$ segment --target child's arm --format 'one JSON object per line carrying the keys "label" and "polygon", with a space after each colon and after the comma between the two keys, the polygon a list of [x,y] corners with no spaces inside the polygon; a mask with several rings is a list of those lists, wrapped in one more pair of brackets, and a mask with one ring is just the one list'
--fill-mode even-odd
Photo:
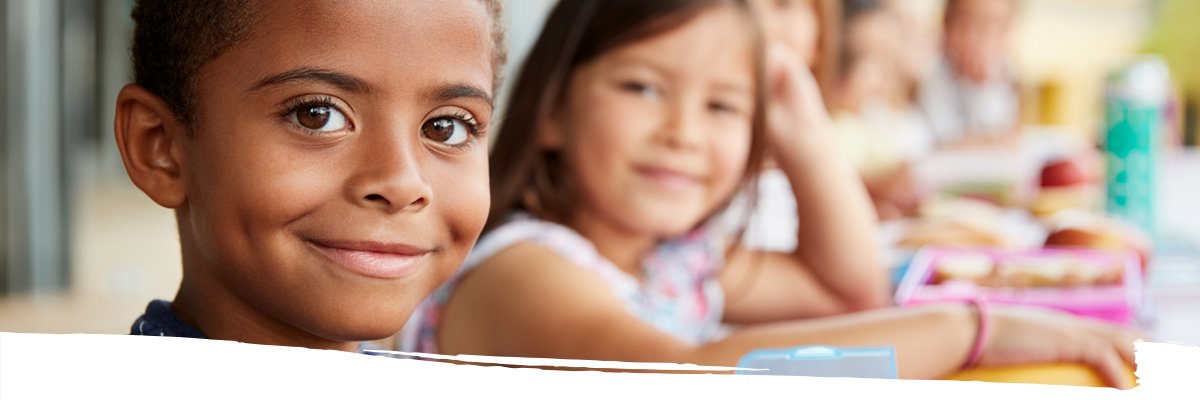
{"label": "child's arm", "polygon": [[[816,344],[842,346],[894,346],[900,378],[935,379],[955,372],[962,366],[975,340],[978,316],[970,305],[953,304],[907,309],[891,309],[803,321],[759,325],[740,330],[716,342],[694,345],[672,337],[634,316],[599,277],[534,244],[519,244],[487,260],[461,282],[443,315],[439,343],[443,353],[652,362],[668,362],[731,366],[751,350]],[[980,365],[1005,365],[1050,362],[1077,362],[1092,366],[1115,385],[1127,386],[1120,363],[1132,361],[1132,338],[1113,327],[1035,310],[1016,310],[993,307]]]}
{"label": "child's arm", "polygon": [[920,200],[915,188],[912,168],[907,162],[898,167],[879,176],[863,178],[866,189],[874,205],[878,218],[883,221],[892,220],[909,216],[915,215],[920,205]]}
{"label": "child's arm", "polygon": [[732,322],[760,322],[818,315],[828,315],[880,307],[887,304],[888,284],[884,273],[878,243],[876,213],[859,176],[849,161],[838,156],[829,119],[812,76],[802,64],[773,48],[772,97],[768,110],[770,151],[776,162],[789,178],[795,198],[799,223],[796,251],[785,257],[761,254],[731,255],[721,279],[732,300],[725,317]]}

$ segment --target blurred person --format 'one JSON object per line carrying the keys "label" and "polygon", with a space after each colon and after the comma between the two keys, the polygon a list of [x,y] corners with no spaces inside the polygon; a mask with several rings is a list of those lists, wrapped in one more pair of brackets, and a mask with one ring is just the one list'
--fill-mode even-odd
{"label": "blurred person", "polygon": [[922,2],[909,0],[881,0],[884,8],[893,15],[898,26],[898,32],[895,40],[900,44],[893,50],[898,60],[895,65],[900,75],[893,94],[893,100],[898,104],[916,108],[920,85],[931,72],[940,56],[938,45],[938,35],[924,24],[920,15]]}
{"label": "blurred person", "polygon": [[[845,101],[865,103],[850,110],[841,109],[839,122],[847,122],[865,112],[871,129],[881,131],[884,140],[873,146],[858,146],[847,154],[865,174],[866,183],[880,217],[891,218],[911,214],[915,207],[916,197],[914,185],[906,160],[921,158],[932,148],[929,131],[912,105],[914,78],[922,70],[925,56],[911,46],[900,46],[901,41],[917,37],[915,27],[903,26],[892,14],[892,6],[908,11],[906,7],[872,1],[870,7],[881,14],[851,30],[845,25],[843,10],[847,8],[862,9],[863,5],[837,0],[758,0],[752,2],[762,19],[766,36],[793,49],[817,78],[825,103],[834,102],[838,96],[867,97]],[[798,219],[794,214],[795,202],[786,176],[769,160],[759,178],[758,199],[743,241],[749,247],[788,252],[795,248]],[[871,55],[856,67],[853,78],[847,79],[845,43],[849,34],[855,34],[859,53]],[[735,223],[739,211],[747,207],[745,197],[734,201],[731,223]],[[866,144],[861,136],[847,135],[838,140]],[[847,81],[856,89],[845,90]],[[897,71],[897,58],[903,71]]]}
{"label": "blurred person", "polygon": [[816,78],[819,87],[823,89],[831,84],[837,73],[837,54],[840,43],[840,20],[841,16],[839,0],[752,0],[751,4],[760,17],[765,35],[786,45],[794,51]]}
{"label": "blurred person", "polygon": [[[825,103],[837,80],[841,36],[841,0],[751,0],[750,4],[760,19],[766,38],[790,50],[802,63],[798,66],[806,70],[798,72],[815,77],[822,101],[808,103],[802,113],[808,115],[819,115],[828,120]],[[732,232],[740,232],[742,244],[755,249],[788,252],[796,250],[800,219],[796,213],[797,204],[788,177],[768,155],[757,177],[757,190],[737,196],[725,213],[724,228]],[[739,229],[743,217],[748,211],[750,215],[744,229]],[[865,275],[876,271],[860,270]]]}
{"label": "blurred person", "polygon": [[856,167],[875,205],[879,218],[886,220],[915,214],[919,201],[911,166],[931,150],[930,135],[905,94],[908,89],[908,71],[903,67],[905,52],[902,48],[903,30],[899,16],[881,0],[845,0],[843,4],[844,41],[840,53],[840,73],[830,95],[830,108],[838,142],[843,153]]}
{"label": "blurred person", "polygon": [[944,10],[942,56],[921,88],[920,103],[940,146],[945,147],[1013,145],[1018,134],[1019,114],[1019,101],[1015,78],[1008,60],[1007,49],[1010,32],[1017,10],[1016,0],[948,0]]}

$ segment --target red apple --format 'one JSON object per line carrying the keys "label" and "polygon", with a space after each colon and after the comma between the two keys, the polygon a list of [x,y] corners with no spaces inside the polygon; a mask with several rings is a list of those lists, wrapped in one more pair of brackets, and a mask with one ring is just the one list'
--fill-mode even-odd
{"label": "red apple", "polygon": [[1040,174],[1040,186],[1044,188],[1073,186],[1091,183],[1095,175],[1089,168],[1090,163],[1081,156],[1071,156],[1073,157],[1062,158],[1046,163],[1043,167]]}

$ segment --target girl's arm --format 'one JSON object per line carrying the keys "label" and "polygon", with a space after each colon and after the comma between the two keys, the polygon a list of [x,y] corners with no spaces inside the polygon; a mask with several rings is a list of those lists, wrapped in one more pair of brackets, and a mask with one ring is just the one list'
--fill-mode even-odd
{"label": "girl's arm", "polygon": [[[907,309],[890,309],[811,320],[759,325],[737,331],[721,340],[705,344],[686,344],[635,317],[598,277],[543,248],[530,244],[519,244],[491,258],[461,282],[443,315],[439,342],[442,353],[651,362],[667,362],[732,366],[751,350],[806,345],[865,346],[894,346],[900,378],[919,379],[941,378],[960,369],[975,340],[978,318],[972,306],[953,304]],[[1004,365],[1046,362],[1079,362],[1093,367],[1114,386],[1129,386],[1120,363],[1132,361],[1132,338],[1113,327],[1089,323],[1056,314],[992,307],[991,319],[980,365]]]}
{"label": "girl's arm", "polygon": [[880,307],[888,304],[888,287],[878,243],[876,213],[860,177],[850,162],[839,156],[830,123],[815,82],[807,69],[785,50],[772,47],[772,99],[768,106],[770,151],[773,159],[788,177],[795,198],[799,225],[796,251],[783,257],[767,254],[731,254],[721,282],[730,294],[731,302],[726,317],[730,322],[758,322],[819,315],[829,315]]}

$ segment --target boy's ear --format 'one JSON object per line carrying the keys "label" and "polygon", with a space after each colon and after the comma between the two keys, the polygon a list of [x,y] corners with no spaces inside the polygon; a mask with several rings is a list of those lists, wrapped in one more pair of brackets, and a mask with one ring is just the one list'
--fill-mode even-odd
{"label": "boy's ear", "polygon": [[178,208],[186,202],[186,192],[182,174],[183,158],[181,145],[187,130],[178,122],[173,113],[163,100],[140,85],[127,84],[117,96],[114,126],[115,138],[127,172],[134,184],[159,205],[169,208]]}

